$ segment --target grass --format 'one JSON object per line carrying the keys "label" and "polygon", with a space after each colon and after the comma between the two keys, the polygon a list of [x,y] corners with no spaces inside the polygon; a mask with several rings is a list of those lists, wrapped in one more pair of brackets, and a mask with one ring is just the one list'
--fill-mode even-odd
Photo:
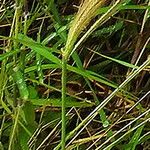
{"label": "grass", "polygon": [[34,0],[32,1],[20,0],[9,1],[3,0],[0,3],[0,67],[0,149],[18,150],[30,150],[57,149],[67,150],[71,149],[78,150],[83,149],[124,150],[131,150],[142,149],[146,150],[150,148],[150,129],[149,125],[150,117],[149,101],[150,81],[149,33],[149,10],[150,1],[143,1],[119,0],[115,1],[97,0],[71,1],[67,0],[59,1],[49,0],[40,1]]}

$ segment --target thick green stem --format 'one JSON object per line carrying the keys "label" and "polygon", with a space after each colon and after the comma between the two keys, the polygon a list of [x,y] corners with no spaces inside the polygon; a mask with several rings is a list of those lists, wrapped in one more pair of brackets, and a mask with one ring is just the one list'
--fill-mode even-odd
{"label": "thick green stem", "polygon": [[66,115],[65,117],[66,113],[65,110],[65,106],[66,92],[66,80],[67,76],[66,78],[67,74],[67,60],[65,56],[66,55],[63,55],[62,62],[62,131],[61,140],[62,146],[62,150],[65,150],[65,144],[66,130],[65,132],[66,128],[66,117],[65,119]]}

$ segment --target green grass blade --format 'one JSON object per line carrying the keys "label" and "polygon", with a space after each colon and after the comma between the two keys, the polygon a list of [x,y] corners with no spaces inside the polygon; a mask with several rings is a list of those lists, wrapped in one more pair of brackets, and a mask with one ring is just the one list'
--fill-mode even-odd
{"label": "green grass blade", "polygon": [[[56,99],[57,98],[50,98],[52,99],[48,98],[50,99],[30,99],[28,100],[34,104],[32,105],[43,106],[47,106],[56,107],[60,107],[61,109],[61,100],[60,98]],[[95,104],[91,102],[89,103],[85,101],[81,102],[80,101],[76,101],[75,98],[67,97],[66,98],[66,103],[65,101],[66,105],[66,108],[73,107],[84,107],[82,108],[87,107],[92,107],[94,104],[95,106]]]}
{"label": "green grass blade", "polygon": [[136,66],[132,64],[128,63],[124,61],[119,60],[108,56],[104,55],[92,50],[89,50],[96,54],[107,59],[122,65],[130,68],[138,69],[138,66]]}
{"label": "green grass blade", "polygon": [[[143,10],[150,9],[150,6],[136,5],[131,5],[127,4],[129,5],[122,6],[118,9],[121,10]],[[106,7],[104,7],[97,10],[97,15],[105,13],[110,9],[110,6]]]}
{"label": "green grass blade", "polygon": [[16,39],[17,41],[29,47],[36,52],[41,55],[50,60],[54,63],[59,64],[57,65],[61,65],[61,62],[58,58],[51,54],[51,51],[49,50],[52,50],[38,43],[33,41],[32,39],[27,37],[27,36],[20,34],[18,36],[18,39]]}
{"label": "green grass blade", "polygon": [[7,58],[16,54],[20,52],[19,48],[18,50],[12,50],[3,54],[0,55],[0,61],[1,61]]}
{"label": "green grass blade", "polygon": [[138,141],[141,135],[143,129],[145,125],[144,125],[140,127],[135,131],[135,132],[130,141],[124,148],[126,150],[135,150],[137,145],[138,145]]}

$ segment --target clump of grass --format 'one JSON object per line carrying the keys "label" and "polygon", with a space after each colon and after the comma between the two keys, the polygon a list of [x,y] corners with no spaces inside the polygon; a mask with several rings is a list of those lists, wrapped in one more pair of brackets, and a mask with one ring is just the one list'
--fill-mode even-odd
{"label": "clump of grass", "polygon": [[[149,149],[150,130],[149,125],[150,118],[149,114],[150,110],[148,104],[150,91],[149,66],[150,62],[149,53],[149,8],[150,2],[123,0],[110,1],[102,0],[86,0],[82,1],[78,0],[72,1],[68,0],[58,1],[51,0],[39,1],[16,0],[12,1],[8,0],[2,0],[0,3],[0,103],[0,149],[4,150],[53,149],[84,149],[88,150],[93,149],[121,149],[126,150],[145,149]],[[80,3],[79,7],[75,6]]]}

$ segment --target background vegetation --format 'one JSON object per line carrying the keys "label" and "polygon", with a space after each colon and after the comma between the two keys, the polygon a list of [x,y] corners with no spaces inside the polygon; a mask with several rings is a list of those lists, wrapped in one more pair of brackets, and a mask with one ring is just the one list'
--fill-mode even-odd
{"label": "background vegetation", "polygon": [[0,3],[0,150],[55,150],[59,149],[74,150],[96,150],[100,149],[105,150],[150,150],[150,110],[149,106],[150,94],[150,26],[150,0],[55,0],[1,0]]}

